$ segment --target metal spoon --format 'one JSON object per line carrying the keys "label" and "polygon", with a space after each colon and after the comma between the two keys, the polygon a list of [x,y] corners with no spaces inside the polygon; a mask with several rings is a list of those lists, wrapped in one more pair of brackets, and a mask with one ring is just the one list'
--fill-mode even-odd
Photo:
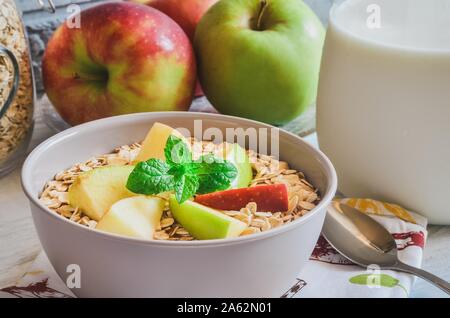
{"label": "metal spoon", "polygon": [[356,209],[345,204],[341,204],[337,202],[333,202],[329,207],[322,232],[324,236],[331,246],[344,256],[353,262],[361,266],[366,268],[370,265],[376,265],[381,269],[400,271],[415,275],[422,278],[438,287],[448,294],[450,294],[450,284],[442,279],[421,269],[410,266],[399,261],[397,254],[397,246],[395,241],[389,232],[381,225],[370,217]]}

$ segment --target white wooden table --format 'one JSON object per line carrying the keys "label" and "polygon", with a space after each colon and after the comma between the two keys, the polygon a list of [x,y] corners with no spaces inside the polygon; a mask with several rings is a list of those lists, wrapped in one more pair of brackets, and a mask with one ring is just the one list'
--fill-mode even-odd
{"label": "white wooden table", "polygon": [[[41,246],[34,228],[29,209],[28,202],[22,191],[20,183],[20,166],[9,175],[0,180],[0,288],[12,284],[25,273],[28,267],[41,250]],[[450,281],[450,227],[438,226],[432,226],[428,227],[429,234],[424,255],[423,268],[445,279]],[[447,297],[444,293],[421,280],[417,280],[416,284],[411,295],[413,297]],[[38,111],[35,130],[30,148],[31,149],[54,133],[44,124]],[[310,143],[317,144],[315,134],[306,138]]]}

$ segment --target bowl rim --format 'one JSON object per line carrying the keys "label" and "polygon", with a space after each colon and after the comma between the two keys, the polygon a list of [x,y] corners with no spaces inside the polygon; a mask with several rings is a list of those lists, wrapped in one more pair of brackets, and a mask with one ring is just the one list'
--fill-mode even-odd
{"label": "bowl rim", "polygon": [[[41,212],[59,222],[69,224],[83,233],[90,233],[91,235],[98,236],[103,239],[107,239],[135,244],[164,247],[194,247],[211,246],[230,245],[268,238],[294,229],[302,224],[307,222],[320,211],[326,208],[333,198],[337,189],[337,174],[331,162],[325,154],[298,136],[280,128],[271,125],[248,119],[227,115],[207,113],[199,113],[180,111],[173,112],[160,112],[138,113],[115,116],[92,121],[69,128],[52,136],[37,146],[27,157],[22,167],[21,176],[21,184],[24,192],[30,203],[35,205]],[[50,148],[63,140],[73,138],[79,131],[92,129],[101,126],[135,120],[145,117],[150,121],[158,116],[181,117],[196,119],[212,119],[225,120],[236,123],[244,123],[250,126],[258,126],[264,128],[278,128],[280,131],[280,139],[282,134],[286,134],[288,138],[293,138],[298,142],[302,143],[305,148],[317,159],[322,167],[329,182],[328,186],[318,205],[308,213],[300,218],[292,222],[268,231],[235,238],[204,240],[182,241],[156,240],[149,240],[136,238],[95,230],[73,222],[61,216],[42,204],[36,195],[33,194],[31,183],[31,176],[32,168],[38,158]]]}

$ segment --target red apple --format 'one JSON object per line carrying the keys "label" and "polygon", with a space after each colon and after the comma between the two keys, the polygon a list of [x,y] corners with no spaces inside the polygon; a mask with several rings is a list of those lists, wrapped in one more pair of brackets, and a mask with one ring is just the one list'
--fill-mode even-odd
{"label": "red apple", "polygon": [[[136,2],[144,3],[159,10],[167,15],[180,25],[192,41],[193,41],[197,24],[210,7],[219,0],[132,0]],[[202,96],[203,92],[199,83],[198,82],[195,96]]]}
{"label": "red apple", "polygon": [[182,110],[187,110],[192,102],[196,77],[195,55],[188,37],[174,21],[159,11],[145,5],[123,2],[113,2],[96,6],[83,11],[80,16],[81,28],[70,28],[67,23],[60,26],[49,42],[43,60],[43,75],[45,88],[49,98],[63,118],[70,124],[74,125],[100,118],[116,115],[136,112]]}
{"label": "red apple", "polygon": [[219,0],[133,0],[136,2],[144,3],[159,10],[167,15],[180,25],[192,41],[193,41],[197,24],[210,7]]}

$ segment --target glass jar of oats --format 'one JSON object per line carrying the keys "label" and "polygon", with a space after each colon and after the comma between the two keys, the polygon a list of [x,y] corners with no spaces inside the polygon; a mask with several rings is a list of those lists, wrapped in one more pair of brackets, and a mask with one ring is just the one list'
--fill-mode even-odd
{"label": "glass jar of oats", "polygon": [[22,21],[21,15],[16,7],[14,0],[0,0],[0,177],[12,170],[22,160],[20,160],[26,151],[32,134],[33,126],[34,96],[35,97],[33,76],[27,38]]}

